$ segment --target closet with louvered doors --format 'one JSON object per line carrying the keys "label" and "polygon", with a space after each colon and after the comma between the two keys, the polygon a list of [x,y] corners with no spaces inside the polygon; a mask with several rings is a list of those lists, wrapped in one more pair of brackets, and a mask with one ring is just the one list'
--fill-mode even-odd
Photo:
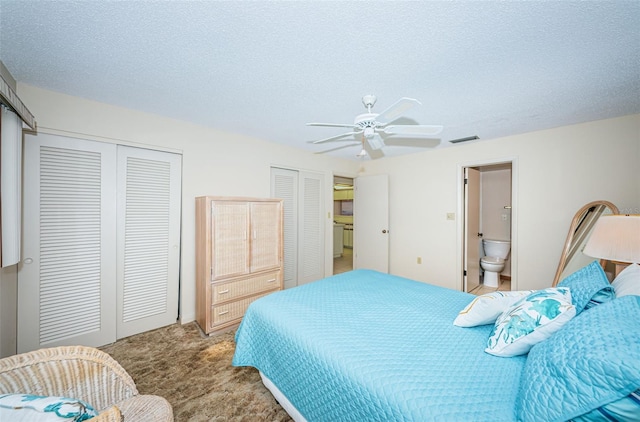
{"label": "closet with louvered doors", "polygon": [[45,347],[74,344],[100,346],[131,335],[175,323],[178,315],[180,238],[181,155],[173,153],[39,133],[35,135],[27,134],[24,141],[24,174],[23,259],[18,271],[18,353]]}
{"label": "closet with louvered doors", "polygon": [[210,334],[226,330],[239,324],[249,304],[260,297],[282,289],[283,271],[283,201],[278,199],[218,197],[207,196],[196,198],[196,321],[205,334]]}

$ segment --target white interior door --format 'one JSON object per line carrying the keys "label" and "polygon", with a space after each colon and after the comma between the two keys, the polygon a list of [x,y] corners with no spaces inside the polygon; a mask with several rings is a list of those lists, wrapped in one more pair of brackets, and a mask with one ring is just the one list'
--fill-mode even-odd
{"label": "white interior door", "polygon": [[116,277],[115,257],[116,247],[115,219],[116,213],[116,145],[41,134],[37,136],[26,134],[24,145],[24,222],[23,226],[24,254],[18,271],[18,328],[17,349],[19,353],[46,347],[76,344],[99,346],[116,340],[116,317],[114,281]]}
{"label": "white interior door", "polygon": [[389,193],[388,174],[371,176],[362,176],[355,178],[354,183],[354,268],[359,269],[371,269],[386,273],[389,271]]}
{"label": "white interior door", "polygon": [[464,235],[465,242],[464,249],[465,291],[468,293],[479,286],[480,256],[480,171],[472,168],[465,168],[465,184],[464,188],[465,198],[465,231]]}
{"label": "white interior door", "polygon": [[117,316],[117,337],[121,338],[175,323],[178,315],[181,195],[181,155],[118,145],[117,166]]}

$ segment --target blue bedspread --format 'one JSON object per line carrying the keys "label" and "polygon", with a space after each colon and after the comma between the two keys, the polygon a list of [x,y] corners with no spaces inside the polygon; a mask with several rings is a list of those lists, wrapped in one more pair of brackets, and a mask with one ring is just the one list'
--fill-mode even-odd
{"label": "blue bedspread", "polygon": [[253,366],[273,381],[308,421],[515,421],[514,407],[520,376],[526,357],[502,358],[489,355],[484,350],[492,325],[464,329],[453,325],[457,313],[473,299],[471,295],[369,270],[356,270],[295,288],[275,293],[255,301],[249,308],[236,335],[235,366]]}

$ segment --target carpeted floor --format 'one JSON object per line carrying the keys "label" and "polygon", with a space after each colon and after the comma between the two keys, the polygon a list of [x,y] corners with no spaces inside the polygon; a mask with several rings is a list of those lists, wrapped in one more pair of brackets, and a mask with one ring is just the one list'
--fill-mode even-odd
{"label": "carpeted floor", "polygon": [[219,421],[292,421],[288,414],[282,409],[262,383],[258,371],[253,368],[238,368],[231,366],[234,349],[233,331],[209,338],[203,338],[194,322],[183,326],[177,324],[126,338],[100,348],[118,361],[133,378],[141,394],[156,394],[164,397],[172,404],[176,422]]}

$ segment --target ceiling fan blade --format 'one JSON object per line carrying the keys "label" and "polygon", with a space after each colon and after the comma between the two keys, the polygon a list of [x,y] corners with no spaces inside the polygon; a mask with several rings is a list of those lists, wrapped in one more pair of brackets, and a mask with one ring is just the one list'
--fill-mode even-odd
{"label": "ceiling fan blade", "polygon": [[321,154],[338,150],[354,146],[357,146],[361,144],[359,143],[353,143],[351,144],[345,145],[323,151],[315,152],[315,154]]}
{"label": "ceiling fan blade", "polygon": [[363,146],[364,149],[372,160],[384,157],[384,154],[381,149],[373,149],[369,143],[370,142],[365,142],[364,141]]}
{"label": "ceiling fan blade", "polygon": [[443,131],[443,126],[437,125],[391,125],[377,130],[387,135],[419,136],[434,136],[439,134]]}
{"label": "ceiling fan blade", "polygon": [[412,138],[390,137],[385,138],[385,144],[389,146],[401,146],[410,147],[431,148],[435,147],[439,145],[442,139],[436,138]]}
{"label": "ceiling fan blade", "polygon": [[[320,144],[328,142],[332,142],[349,141],[353,139],[349,139],[346,137],[351,137],[360,133],[362,132],[347,132],[349,133],[345,133],[327,138],[322,139],[314,141],[308,141],[308,143],[315,144]],[[343,139],[343,138],[347,138],[348,139]]]}
{"label": "ceiling fan blade", "polygon": [[380,113],[376,118],[378,122],[384,125],[400,117],[407,111],[417,105],[422,105],[418,100],[404,97]]}
{"label": "ceiling fan blade", "polygon": [[314,126],[333,127],[341,127],[356,128],[358,127],[353,124],[343,124],[325,123],[308,123],[305,125],[310,126]]}

